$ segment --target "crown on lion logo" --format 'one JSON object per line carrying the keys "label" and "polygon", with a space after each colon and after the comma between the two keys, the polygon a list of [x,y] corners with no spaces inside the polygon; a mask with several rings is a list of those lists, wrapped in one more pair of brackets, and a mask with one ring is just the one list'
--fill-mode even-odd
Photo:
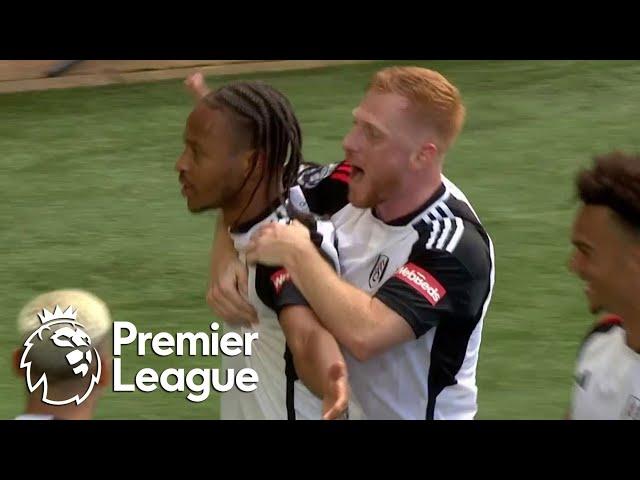
{"label": "crown on lion logo", "polygon": [[75,322],[77,315],[77,310],[73,310],[73,306],[69,306],[64,312],[57,304],[53,312],[49,312],[45,307],[42,312],[37,314],[42,324],[44,324],[50,321],[63,319],[74,320]]}

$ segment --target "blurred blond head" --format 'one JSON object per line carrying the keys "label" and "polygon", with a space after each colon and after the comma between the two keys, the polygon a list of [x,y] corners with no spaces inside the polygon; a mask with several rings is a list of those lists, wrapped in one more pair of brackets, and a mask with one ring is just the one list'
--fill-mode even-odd
{"label": "blurred blond head", "polygon": [[[27,406],[27,413],[51,414],[59,418],[91,418],[101,388],[110,383],[110,368],[112,319],[106,303],[92,293],[77,289],[48,291],[30,300],[21,310],[17,319],[17,326],[20,342],[14,353],[14,367],[19,376],[30,375],[31,384],[35,385],[40,377],[46,373],[47,397],[51,400],[64,400],[82,392],[87,392],[87,399],[80,404],[50,405],[42,401],[42,385],[30,393]],[[87,345],[81,345],[62,348],[50,339],[64,328],[70,328],[63,322],[53,322],[39,332],[38,338],[33,338],[33,334],[43,325],[39,315],[53,314],[58,308],[65,313],[70,307],[74,314],[73,321],[80,325],[90,340]],[[72,350],[77,350],[76,354],[89,355],[94,348],[100,358],[101,371],[97,385],[90,392],[92,376],[97,374],[98,361],[86,362],[90,369],[81,376],[70,367],[66,354]],[[21,367],[23,354],[30,367],[24,371]],[[28,352],[25,351],[25,343],[31,339]]]}
{"label": "blurred blond head", "polygon": [[76,312],[76,321],[82,325],[96,348],[109,336],[112,324],[110,313],[106,303],[93,294],[82,290],[72,289],[70,290],[58,290],[45,293],[34,298],[25,305],[19,314],[17,323],[19,332],[23,341],[36,330],[40,327],[41,323],[38,315],[45,309],[52,313],[58,305],[63,311],[71,305]]}

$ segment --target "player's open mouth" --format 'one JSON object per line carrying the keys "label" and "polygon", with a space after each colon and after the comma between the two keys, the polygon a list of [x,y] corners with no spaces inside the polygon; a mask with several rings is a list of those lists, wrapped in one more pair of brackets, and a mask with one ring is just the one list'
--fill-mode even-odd
{"label": "player's open mouth", "polygon": [[357,181],[361,179],[364,175],[364,171],[360,168],[352,165],[350,176],[351,180]]}
{"label": "player's open mouth", "polygon": [[192,189],[193,188],[189,185],[185,183],[182,184],[181,193],[183,197],[185,197],[189,194]]}

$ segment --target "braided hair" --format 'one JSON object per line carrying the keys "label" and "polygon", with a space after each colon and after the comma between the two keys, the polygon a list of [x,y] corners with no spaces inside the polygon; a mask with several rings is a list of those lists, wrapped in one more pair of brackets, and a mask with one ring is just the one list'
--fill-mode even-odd
{"label": "braided hair", "polygon": [[[210,108],[218,108],[222,106],[235,114],[239,129],[243,128],[250,138],[250,147],[265,153],[266,165],[261,178],[254,189],[245,208],[249,206],[263,180],[269,184],[275,176],[279,181],[279,194],[283,202],[289,190],[296,183],[299,167],[303,160],[301,131],[299,123],[292,106],[286,97],[274,88],[262,82],[251,81],[249,82],[235,82],[224,86],[204,97],[204,101]],[[244,187],[258,164],[255,156],[250,170],[239,191]]]}

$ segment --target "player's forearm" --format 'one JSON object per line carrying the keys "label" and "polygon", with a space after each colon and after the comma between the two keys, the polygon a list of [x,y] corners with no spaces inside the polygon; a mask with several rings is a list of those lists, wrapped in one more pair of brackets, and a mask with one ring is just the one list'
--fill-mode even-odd
{"label": "player's forearm", "polygon": [[221,215],[218,218],[211,251],[211,256],[210,273],[212,279],[218,278],[223,270],[229,263],[237,258],[237,251],[235,250],[233,242],[228,232],[228,229]]}
{"label": "player's forearm", "polygon": [[304,384],[319,398],[323,398],[324,394],[328,388],[327,384],[331,367],[339,363],[345,363],[344,358],[334,337],[325,329],[319,326],[308,334],[300,351],[294,353],[294,363],[297,373]]}
{"label": "player's forearm", "polygon": [[190,92],[194,98],[196,102],[200,101],[205,96],[210,93],[210,90],[206,84],[203,74],[200,72],[196,72],[196,73],[189,75],[185,81],[185,85]]}
{"label": "player's forearm", "polygon": [[339,343],[347,348],[356,358],[362,359],[369,358],[379,324],[377,317],[374,313],[371,296],[342,280],[331,267],[320,255],[311,243],[310,246],[293,249],[286,266],[294,283],[309,303],[323,325],[335,338]]}
{"label": "player's forearm", "polygon": [[192,94],[196,101],[199,101],[211,92],[210,88],[209,88],[204,80],[204,76],[200,76],[201,81],[195,81],[190,83],[190,90]]}

